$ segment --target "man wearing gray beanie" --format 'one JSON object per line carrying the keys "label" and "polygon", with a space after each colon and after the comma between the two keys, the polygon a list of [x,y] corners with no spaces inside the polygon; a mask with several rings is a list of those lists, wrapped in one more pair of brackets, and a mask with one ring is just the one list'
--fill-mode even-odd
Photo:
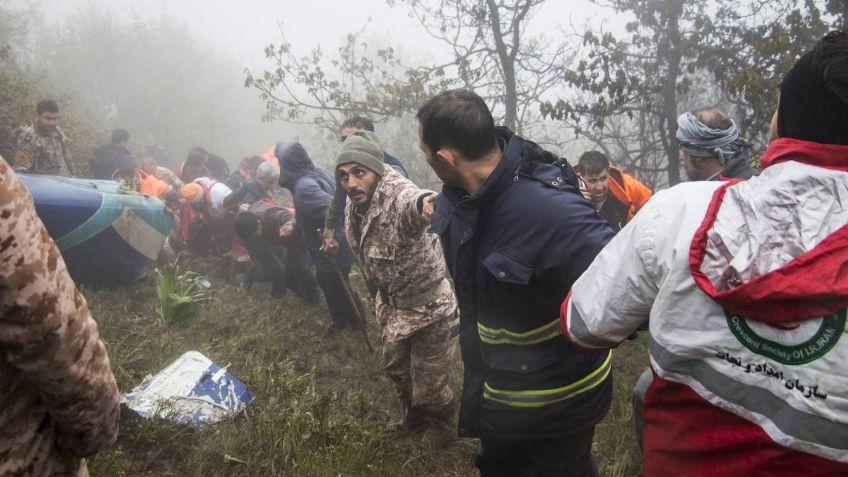
{"label": "man wearing gray beanie", "polygon": [[390,424],[390,428],[421,433],[423,442],[430,446],[442,446],[450,438],[454,396],[450,375],[456,347],[450,332],[456,321],[456,298],[447,277],[444,257],[438,237],[427,230],[435,193],[418,187],[395,170],[384,165],[382,149],[374,133],[365,131],[354,134],[345,140],[336,162],[336,172],[349,197],[345,210],[345,234],[370,288],[376,291],[376,316],[382,331],[384,369],[394,384],[403,408],[402,419]]}

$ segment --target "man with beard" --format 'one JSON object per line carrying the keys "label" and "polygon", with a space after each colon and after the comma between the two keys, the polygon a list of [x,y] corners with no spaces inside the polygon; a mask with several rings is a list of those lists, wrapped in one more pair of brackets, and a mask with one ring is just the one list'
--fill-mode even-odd
{"label": "man with beard", "polygon": [[[337,178],[336,189],[336,193],[327,213],[327,218],[322,236],[324,243],[322,249],[327,253],[333,254],[338,249],[338,245],[335,241],[334,237],[336,227],[342,226],[343,214],[347,198],[346,192]],[[374,124],[370,119],[360,116],[354,116],[345,120],[342,124],[340,135],[340,140],[342,143],[353,134],[363,131],[375,132]],[[404,176],[408,177],[407,171],[399,160],[390,154],[384,151],[383,162],[396,170]]]}
{"label": "man with beard", "polygon": [[631,176],[615,166],[611,166],[606,155],[599,151],[588,151],[581,156],[575,169],[584,182],[590,195],[590,200],[598,213],[610,224],[614,231],[618,232],[650,198],[652,194],[651,190]]}
{"label": "man with beard", "polygon": [[374,132],[362,131],[346,139],[336,162],[337,174],[349,197],[345,210],[345,233],[365,278],[376,291],[376,316],[382,330],[384,368],[394,384],[403,408],[403,418],[395,425],[413,431],[420,430],[432,437],[434,445],[441,445],[447,438],[448,423],[453,412],[450,370],[455,347],[450,335],[456,315],[456,299],[447,277],[443,253],[437,236],[426,231],[436,193],[418,187],[384,162],[384,154]]}
{"label": "man with beard", "polygon": [[37,116],[34,123],[23,128],[16,137],[15,146],[14,167],[16,171],[40,174],[58,175],[68,177],[74,175],[73,165],[67,145],[67,137],[58,125],[59,119],[59,107],[53,100],[45,100],[38,103],[36,109]]}
{"label": "man with beard", "polygon": [[678,130],[676,135],[680,148],[680,161],[690,181],[713,181],[725,179],[748,179],[757,174],[747,162],[747,150],[751,145],[740,137],[736,123],[724,113],[714,107],[706,107],[684,113],[678,117]]}

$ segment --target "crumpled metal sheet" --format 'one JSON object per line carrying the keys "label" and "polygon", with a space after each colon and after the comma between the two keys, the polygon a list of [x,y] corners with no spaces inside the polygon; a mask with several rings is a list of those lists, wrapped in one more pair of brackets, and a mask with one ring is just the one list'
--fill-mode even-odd
{"label": "crumpled metal sheet", "polygon": [[158,417],[193,426],[214,423],[233,416],[243,410],[253,399],[253,395],[241,381],[197,351],[188,351],[152,378],[138,386],[122,397],[122,402],[143,418]]}

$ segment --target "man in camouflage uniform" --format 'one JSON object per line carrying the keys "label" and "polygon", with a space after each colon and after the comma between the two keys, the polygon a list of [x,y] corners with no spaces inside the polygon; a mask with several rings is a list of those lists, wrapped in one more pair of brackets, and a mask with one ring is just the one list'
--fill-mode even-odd
{"label": "man in camouflage uniform", "polygon": [[59,108],[53,100],[45,100],[38,103],[36,110],[37,117],[34,123],[21,129],[16,138],[14,163],[16,171],[43,174],[56,175],[70,177],[74,172],[70,154],[67,147],[67,138],[62,130],[58,127],[59,115]]}
{"label": "man in camouflage uniform", "polygon": [[59,251],[36,214],[30,195],[5,161],[0,157],[0,476],[87,476],[88,472],[83,458],[113,444],[117,436],[120,397],[105,348],[84,299],[70,277]]}
{"label": "man in camouflage uniform", "polygon": [[450,373],[456,346],[451,336],[451,328],[456,322],[456,298],[448,281],[442,250],[437,237],[427,231],[428,219],[436,193],[419,188],[392,168],[384,165],[384,155],[375,134],[365,131],[351,136],[346,140],[337,159],[337,173],[350,198],[345,209],[345,234],[367,280],[376,291],[376,317],[382,329],[383,354],[385,370],[394,383],[404,409],[403,420],[398,424],[410,430],[423,430],[426,437],[431,429],[439,439],[444,437],[447,422],[452,414],[453,394]]}

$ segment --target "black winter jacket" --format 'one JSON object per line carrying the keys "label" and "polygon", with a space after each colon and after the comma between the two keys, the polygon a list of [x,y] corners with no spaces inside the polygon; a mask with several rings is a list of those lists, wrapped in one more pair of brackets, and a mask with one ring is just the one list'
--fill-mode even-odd
{"label": "black winter jacket", "polygon": [[460,338],[465,375],[459,422],[460,436],[536,437],[563,436],[600,422],[609,407],[612,389],[608,354],[581,350],[564,338],[559,330],[559,307],[572,285],[614,233],[577,190],[575,174],[567,162],[501,127],[497,130],[503,153],[502,160],[482,187],[473,196],[455,187],[444,186],[430,229],[441,236],[447,263],[454,281],[461,313]]}

